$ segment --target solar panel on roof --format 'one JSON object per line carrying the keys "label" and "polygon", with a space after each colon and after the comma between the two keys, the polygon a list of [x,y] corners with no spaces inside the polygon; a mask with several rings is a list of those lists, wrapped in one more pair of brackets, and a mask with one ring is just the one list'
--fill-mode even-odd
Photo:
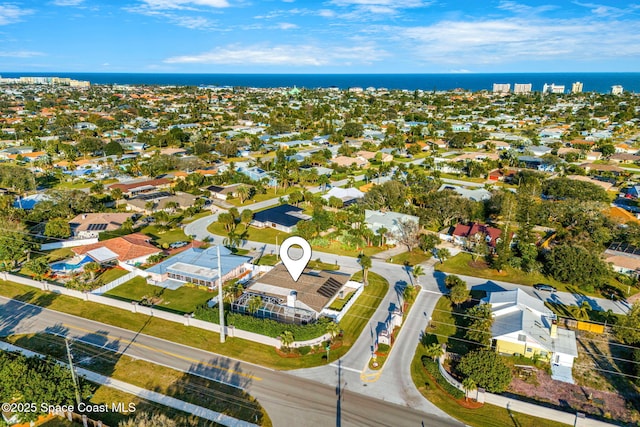
{"label": "solar panel on roof", "polygon": [[148,200],[161,198],[168,197],[172,195],[170,192],[163,191],[161,192],[149,193],[136,196],[135,198],[141,200]]}
{"label": "solar panel on roof", "polygon": [[332,277],[327,279],[323,285],[321,285],[317,292],[321,295],[325,297],[330,298],[337,293],[342,286],[342,284]]}
{"label": "solar panel on roof", "polygon": [[87,228],[88,231],[105,231],[108,225],[103,223],[99,223],[101,224],[89,224]]}

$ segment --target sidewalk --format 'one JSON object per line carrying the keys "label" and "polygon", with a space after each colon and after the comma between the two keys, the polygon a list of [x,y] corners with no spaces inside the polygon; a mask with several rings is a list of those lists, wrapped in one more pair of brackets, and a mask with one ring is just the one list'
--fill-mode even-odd
{"label": "sidewalk", "polygon": [[[611,427],[613,424],[589,418],[579,418],[574,414],[569,413],[513,399],[489,393],[485,393],[485,402],[497,406],[502,407],[517,413],[522,413],[541,418],[549,419],[577,427]],[[517,414],[514,416],[517,418]]]}
{"label": "sidewalk", "polygon": [[[158,404],[182,411],[219,424],[230,427],[259,427],[255,424],[249,423],[215,411],[183,401],[118,380],[107,377],[82,368],[76,368],[77,374],[84,377],[89,381],[119,390]],[[0,350],[18,352],[28,356],[35,356],[44,358],[44,355],[4,342],[0,342]]]}

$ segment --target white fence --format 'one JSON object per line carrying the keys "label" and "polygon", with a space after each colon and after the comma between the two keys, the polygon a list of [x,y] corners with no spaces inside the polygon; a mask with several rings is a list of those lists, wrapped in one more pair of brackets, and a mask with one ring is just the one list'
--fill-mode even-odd
{"label": "white fence", "polygon": [[137,272],[130,272],[116,279],[111,282],[91,291],[92,294],[101,295],[110,291],[116,287],[138,276]]}
{"label": "white fence", "polygon": [[[191,326],[218,333],[220,332],[220,326],[216,324],[193,318],[189,315],[182,315],[151,307],[143,306],[133,302],[128,302],[115,299],[92,293],[75,290],[43,281],[41,282],[20,276],[10,274],[10,273],[3,273],[4,280],[11,281],[21,284],[34,287],[55,293],[69,296],[133,312],[155,317],[189,326]],[[281,344],[280,340],[262,335],[227,326],[225,329],[228,336],[232,337],[236,337],[280,348]],[[292,344],[297,347],[307,345],[315,345],[310,342],[321,341],[327,338],[321,337],[313,340]]]}
{"label": "white fence", "polygon": [[349,300],[341,310],[337,311],[332,309],[326,308],[322,310],[322,314],[324,314],[329,317],[333,318],[337,322],[341,321],[342,317],[345,315],[355,302],[362,293],[364,289],[364,285],[356,282],[349,281],[347,284],[351,283],[352,284],[358,284],[360,285],[357,289],[355,293],[351,296]]}
{"label": "white fence", "polygon": [[41,245],[40,250],[51,250],[55,249],[82,246],[91,244],[99,242],[98,238],[89,238],[87,239],[79,239],[63,241],[48,243]]}

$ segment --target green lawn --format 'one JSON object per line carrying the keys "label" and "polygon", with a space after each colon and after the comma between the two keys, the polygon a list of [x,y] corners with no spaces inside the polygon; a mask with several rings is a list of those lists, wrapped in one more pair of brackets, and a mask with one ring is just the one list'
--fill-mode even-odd
{"label": "green lawn", "polygon": [[107,296],[112,296],[128,300],[139,301],[145,298],[158,298],[159,300],[155,305],[175,311],[186,313],[192,313],[197,306],[204,304],[214,296],[210,291],[185,285],[175,290],[171,290],[148,284],[144,278],[140,277],[135,277],[110,291],[105,294]]}
{"label": "green lawn", "polygon": [[[387,292],[389,287],[387,280],[373,272],[368,271],[368,284],[356,302],[345,315],[340,323],[340,325],[344,332],[344,341],[346,345],[350,347],[359,336]],[[351,280],[362,281],[362,271],[355,273]]]}
{"label": "green lawn", "polygon": [[[316,245],[312,246],[312,249],[317,251],[322,252],[345,256],[356,257],[360,256],[361,250],[354,249],[350,249],[343,246],[340,242],[336,241],[331,241],[328,246],[320,246]],[[371,247],[366,247],[362,250],[366,255],[370,256],[379,253],[385,249],[375,246]]]}
{"label": "green lawn", "polygon": [[344,298],[336,298],[330,306],[329,308],[333,310],[340,311],[344,307],[351,297],[355,292],[356,291],[352,291],[345,295]]}
{"label": "green lawn", "polygon": [[337,264],[332,264],[323,262],[316,260],[310,260],[307,266],[308,268],[312,269],[317,270],[336,271],[340,269],[340,266]]}
{"label": "green lawn", "polygon": [[121,268],[111,268],[100,274],[96,279],[100,281],[103,284],[107,284],[129,273],[127,271]]}
{"label": "green lawn", "polygon": [[157,226],[152,224],[145,227],[140,230],[143,234],[150,236],[153,240],[155,244],[161,246],[165,244],[170,244],[177,241],[190,241],[190,239],[184,232],[182,228],[176,228],[171,230],[165,231],[159,231]]}
{"label": "green lawn", "polygon": [[273,266],[279,262],[278,256],[275,254],[266,254],[259,258],[255,264],[258,265],[264,265]]}
{"label": "green lawn", "polygon": [[282,196],[288,195],[297,190],[304,191],[304,190],[297,187],[289,187],[284,190],[282,188],[278,188],[277,192],[271,187],[267,189],[266,194],[257,194],[250,200],[245,200],[243,204],[240,203],[240,199],[238,198],[227,199],[226,202],[240,208],[246,208],[251,209],[251,207],[254,203],[275,198],[284,197]]}
{"label": "green lawn", "polygon": [[[219,334],[212,332],[157,318],[75,298],[43,291],[27,286],[0,280],[0,295],[43,307],[149,335],[223,355],[255,363],[258,359],[262,366],[277,369],[294,369],[318,366],[327,363],[320,354],[310,354],[302,357],[290,358],[281,357],[273,347],[237,338],[228,338],[224,344],[219,343]],[[346,354],[364,328],[389,288],[386,279],[369,272],[369,284],[343,319],[340,325],[343,330],[343,346],[331,352],[331,359],[334,360]],[[356,273],[353,280],[361,280],[361,273]]]}
{"label": "green lawn", "polygon": [[197,220],[211,215],[211,211],[209,210],[205,210],[201,212],[200,212],[193,216],[188,218],[184,218],[181,222],[185,224],[193,222]]}
{"label": "green lawn", "polygon": [[[250,226],[246,235],[245,239],[253,241],[262,242],[271,244],[282,243],[290,234],[270,228],[258,228]],[[206,229],[211,233],[222,236],[227,236],[228,233],[220,222],[214,222]],[[236,233],[242,234],[246,229],[245,224],[238,224],[236,227]]]}
{"label": "green lawn", "polygon": [[426,253],[420,249],[415,249],[410,252],[408,251],[392,257],[387,260],[387,262],[400,265],[409,265],[413,266],[421,263],[431,258],[431,255]]}
{"label": "green lawn", "polygon": [[[479,266],[472,265],[473,260],[471,255],[467,253],[459,253],[459,254],[445,261],[444,264],[438,262],[435,266],[436,270],[454,274],[465,275],[532,286],[537,283],[546,283],[555,287],[560,291],[564,291],[574,293],[580,293],[591,296],[602,297],[597,291],[593,292],[586,292],[579,289],[575,286],[558,281],[541,273],[526,273],[514,268],[506,267],[501,273],[495,270],[490,268],[481,262],[477,264]],[[610,284],[618,288],[626,294],[627,286],[620,283],[616,279],[611,279]],[[631,287],[631,294],[638,292],[638,288]]]}
{"label": "green lawn", "polygon": [[[260,405],[248,394],[241,389],[181,372],[162,366],[107,351],[103,349],[76,341],[73,345],[73,355],[78,360],[83,360],[82,367],[90,370],[146,389],[153,390],[166,395],[244,420],[254,422],[257,415],[263,425],[272,425]],[[59,360],[66,361],[65,341],[57,336],[37,334],[35,335],[18,335],[9,337],[7,341],[34,351],[51,355]],[[209,393],[200,393],[197,389],[207,389]],[[217,397],[221,395],[229,397],[223,400]]]}
{"label": "green lawn", "polygon": [[48,256],[48,258],[49,262],[53,262],[62,260],[73,257],[75,254],[72,250],[71,248],[59,248],[61,249],[56,249],[49,252],[47,256]]}

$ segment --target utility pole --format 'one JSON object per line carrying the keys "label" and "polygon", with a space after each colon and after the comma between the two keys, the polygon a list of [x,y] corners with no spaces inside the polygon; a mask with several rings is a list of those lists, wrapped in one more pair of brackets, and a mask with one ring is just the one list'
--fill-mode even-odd
{"label": "utility pole", "polygon": [[223,343],[225,342],[225,331],[224,314],[223,291],[222,273],[221,266],[221,262],[220,245],[217,245],[218,271],[219,278],[218,285],[219,294],[218,295],[219,316],[220,334],[220,342]]}
{"label": "utility pole", "polygon": [[278,241],[278,236],[276,234],[276,247],[275,251],[276,255],[276,259],[278,262],[279,258]]}
{"label": "utility pole", "polygon": [[78,383],[73,364],[73,359],[70,348],[69,339],[65,337],[65,344],[68,357],[68,360],[72,378],[74,384],[76,400],[78,405],[79,405],[81,401]]}

